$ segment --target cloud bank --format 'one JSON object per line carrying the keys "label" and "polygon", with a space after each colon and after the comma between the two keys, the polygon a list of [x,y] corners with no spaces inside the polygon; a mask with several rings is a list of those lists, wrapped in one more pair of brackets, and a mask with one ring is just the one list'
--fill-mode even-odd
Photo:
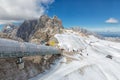
{"label": "cloud bank", "polygon": [[0,0],[0,21],[1,21],[0,23],[4,23],[8,21],[17,21],[27,19],[32,19],[37,18],[44,14],[46,11],[49,5],[53,3],[55,1],[53,0]]}
{"label": "cloud bank", "polygon": [[116,19],[114,18],[110,18],[104,22],[109,23],[118,23],[120,22]]}

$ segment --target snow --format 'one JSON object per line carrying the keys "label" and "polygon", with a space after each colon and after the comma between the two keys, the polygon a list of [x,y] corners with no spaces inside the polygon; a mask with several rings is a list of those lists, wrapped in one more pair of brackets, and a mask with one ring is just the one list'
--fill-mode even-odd
{"label": "snow", "polygon": [[[63,55],[64,55],[60,62],[57,62],[57,65],[53,66],[55,67],[53,68],[45,74],[41,76],[39,76],[39,75],[35,77],[30,79],[31,80],[120,80],[120,43],[107,41],[103,40],[101,40],[93,36],[92,35],[88,37],[84,37],[72,32],[73,33],[67,32],[63,34],[56,34],[55,36],[57,39],[59,43],[60,48],[61,48],[65,49],[64,53]],[[78,53],[76,54],[71,55],[67,53],[67,55],[65,52],[69,52]],[[108,55],[114,56],[113,57],[112,59],[105,57]],[[69,62],[68,63],[68,58],[72,60]],[[80,55],[81,54],[83,55]]]}
{"label": "snow", "polygon": [[8,26],[5,28],[9,29],[12,27]]}
{"label": "snow", "polygon": [[[58,34],[54,36],[58,39],[59,45],[60,47],[68,51],[73,51],[74,50],[75,51],[84,49],[86,46],[85,41],[82,41],[84,40],[80,38],[83,38],[76,35],[70,34]],[[77,42],[77,43],[76,44],[76,42]],[[80,44],[82,45],[79,45]]]}

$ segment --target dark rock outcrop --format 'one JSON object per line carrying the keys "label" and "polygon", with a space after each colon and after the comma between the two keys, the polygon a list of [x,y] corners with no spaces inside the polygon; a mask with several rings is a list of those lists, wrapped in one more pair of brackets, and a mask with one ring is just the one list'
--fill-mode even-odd
{"label": "dark rock outcrop", "polygon": [[111,55],[107,55],[106,58],[112,59],[114,57]]}
{"label": "dark rock outcrop", "polygon": [[21,38],[25,41],[29,41],[29,37],[32,32],[35,28],[35,27],[37,24],[37,20],[25,20],[24,22],[20,27],[17,32],[16,36]]}

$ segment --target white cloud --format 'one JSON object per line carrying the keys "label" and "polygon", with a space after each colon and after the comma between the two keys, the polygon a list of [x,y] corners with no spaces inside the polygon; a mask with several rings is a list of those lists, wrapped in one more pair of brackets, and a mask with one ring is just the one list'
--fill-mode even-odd
{"label": "white cloud", "polygon": [[119,21],[117,19],[113,18],[110,18],[104,22],[109,23],[118,23]]}
{"label": "white cloud", "polygon": [[23,20],[0,20],[0,24],[12,23],[15,22],[16,23],[23,22]]}
{"label": "white cloud", "polygon": [[48,9],[49,4],[53,3],[55,1],[53,0],[0,0],[0,20],[2,20],[1,24],[2,22],[3,24],[5,20],[6,23],[8,20],[12,21],[16,20],[14,21],[18,20],[29,19],[37,18],[44,14],[46,10],[47,7]]}

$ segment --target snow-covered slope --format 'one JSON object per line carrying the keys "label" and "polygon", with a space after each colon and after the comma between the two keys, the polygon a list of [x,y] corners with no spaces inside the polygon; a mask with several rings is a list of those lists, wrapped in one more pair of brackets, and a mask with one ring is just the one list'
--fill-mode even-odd
{"label": "snow-covered slope", "polygon": [[[56,66],[54,66],[52,70],[51,70],[45,74],[41,76],[42,75],[39,75],[36,77],[29,80],[120,80],[120,43],[113,42],[101,40],[96,38],[97,37],[92,36],[92,35],[88,37],[84,36],[82,36],[78,33],[73,33],[75,32],[69,33],[71,32],[67,32],[63,34],[57,34],[54,36],[58,39],[60,48],[64,49],[63,56],[63,58],[58,62]],[[109,59],[108,57],[105,57],[109,55]]]}
{"label": "snow-covered slope", "polygon": [[68,33],[64,34],[58,34],[55,36],[58,40],[60,48],[62,48],[67,51],[75,51],[82,50],[87,46],[83,38],[83,37],[78,36],[71,33],[72,34],[66,34]]}

